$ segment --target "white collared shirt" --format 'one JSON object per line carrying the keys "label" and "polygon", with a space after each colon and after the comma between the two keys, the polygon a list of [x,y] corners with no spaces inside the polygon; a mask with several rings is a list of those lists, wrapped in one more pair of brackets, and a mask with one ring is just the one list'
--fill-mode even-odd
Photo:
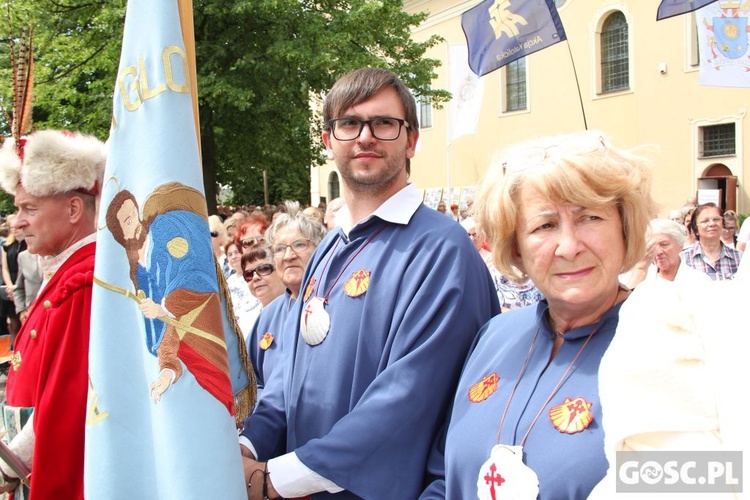
{"label": "white collared shirt", "polygon": [[337,215],[342,231],[348,236],[352,228],[369,220],[374,216],[376,216],[385,221],[406,226],[422,202],[418,189],[410,183],[385,201],[371,214],[360,221],[356,224],[353,223],[350,212],[347,205],[342,206]]}

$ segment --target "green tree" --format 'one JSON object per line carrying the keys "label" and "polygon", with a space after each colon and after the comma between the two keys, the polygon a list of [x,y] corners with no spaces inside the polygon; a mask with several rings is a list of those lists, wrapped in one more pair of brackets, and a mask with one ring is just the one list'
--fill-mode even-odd
{"label": "green tree", "polygon": [[[448,92],[429,88],[439,61],[423,58],[426,50],[441,40],[436,36],[421,44],[411,40],[410,29],[420,23],[427,14],[411,15],[404,12],[402,0],[194,0],[194,9],[204,181],[210,210],[215,199],[217,182],[233,187],[235,203],[263,203],[263,171],[267,173],[270,203],[291,199],[309,201],[309,166],[323,163],[319,118],[313,105],[340,75],[362,66],[387,67],[402,77],[417,95],[427,96],[438,105],[449,98]],[[69,128],[95,134],[104,140],[109,132],[112,96],[119,58],[126,0],[14,0],[10,5],[14,32],[18,32],[23,22],[35,24],[36,76],[34,120],[37,127]],[[7,82],[7,52],[0,57],[1,76]],[[4,103],[8,101],[10,88],[0,91]]]}

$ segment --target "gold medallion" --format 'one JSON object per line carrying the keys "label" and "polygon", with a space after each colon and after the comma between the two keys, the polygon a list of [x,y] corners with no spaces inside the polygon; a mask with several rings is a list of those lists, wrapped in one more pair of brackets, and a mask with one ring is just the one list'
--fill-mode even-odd
{"label": "gold medallion", "polygon": [[490,397],[498,388],[498,383],[500,378],[494,371],[492,374],[488,375],[483,378],[469,389],[469,399],[471,402],[478,403],[483,401]]}
{"label": "gold medallion", "polygon": [[351,274],[351,278],[345,283],[344,288],[345,294],[353,298],[360,296],[366,292],[370,281],[370,272],[363,269],[361,269]]}
{"label": "gold medallion", "polygon": [[263,350],[267,350],[272,344],[274,340],[272,333],[268,332],[266,332],[263,336],[259,342],[259,347]]}
{"label": "gold medallion", "polygon": [[550,419],[554,427],[559,431],[563,433],[572,434],[579,432],[587,428],[593,420],[593,414],[591,410],[593,403],[588,402],[582,397],[577,397],[573,399],[566,397],[563,404],[554,407],[550,409],[549,414]]}

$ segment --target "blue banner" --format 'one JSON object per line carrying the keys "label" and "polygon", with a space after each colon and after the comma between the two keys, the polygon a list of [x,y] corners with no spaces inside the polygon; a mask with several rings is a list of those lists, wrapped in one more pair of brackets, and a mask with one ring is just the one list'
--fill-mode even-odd
{"label": "blue banner", "polygon": [[166,499],[245,498],[246,494],[235,423],[220,293],[209,233],[200,159],[191,0],[128,0],[122,51],[114,95],[113,122],[108,145],[108,158],[98,222],[89,369],[90,380],[85,443],[85,495],[88,500],[105,499],[161,498]]}
{"label": "blue banner", "polygon": [[658,8],[657,15],[657,21],[691,12],[716,1],[717,0],[662,0]]}
{"label": "blue banner", "polygon": [[486,0],[462,14],[462,25],[467,41],[469,53],[469,67],[480,77],[516,60],[566,39],[566,35],[553,0]]}

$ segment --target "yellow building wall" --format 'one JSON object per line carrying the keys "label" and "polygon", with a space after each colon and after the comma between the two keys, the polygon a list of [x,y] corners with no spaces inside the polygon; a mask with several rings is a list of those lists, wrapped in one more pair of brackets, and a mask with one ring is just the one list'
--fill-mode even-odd
{"label": "yellow building wall", "polygon": [[[691,47],[692,15],[686,15],[655,22],[658,2],[635,1],[568,0],[558,9],[568,40],[527,56],[527,110],[511,113],[502,113],[503,68],[484,76],[484,95],[477,133],[448,141],[449,104],[433,110],[432,127],[422,129],[418,153],[412,161],[411,179],[420,189],[473,186],[478,183],[501,149],[536,136],[565,133],[584,129],[583,103],[588,130],[600,130],[620,146],[652,145],[648,150],[655,161],[654,197],[660,203],[662,215],[682,206],[688,197],[695,195],[699,179],[713,163],[724,163],[738,179],[737,210],[750,213],[750,193],[743,183],[748,176],[747,155],[750,151],[746,110],[750,103],[750,88],[700,87],[698,67],[691,65]],[[449,45],[467,43],[460,22],[461,14],[478,3],[443,0],[407,0],[404,9],[410,12],[427,11],[430,15],[412,34],[419,42],[437,33],[446,41],[427,52],[426,57],[442,60],[432,87],[450,90]],[[597,92],[598,33],[605,17],[614,10],[622,11],[628,22],[630,45],[630,89],[600,96]],[[722,123],[732,120],[737,128],[737,155],[707,160],[699,158],[698,126]],[[327,196],[328,177],[335,167],[331,164],[314,170],[313,204],[321,196]],[[576,72],[581,96],[576,84]]]}

